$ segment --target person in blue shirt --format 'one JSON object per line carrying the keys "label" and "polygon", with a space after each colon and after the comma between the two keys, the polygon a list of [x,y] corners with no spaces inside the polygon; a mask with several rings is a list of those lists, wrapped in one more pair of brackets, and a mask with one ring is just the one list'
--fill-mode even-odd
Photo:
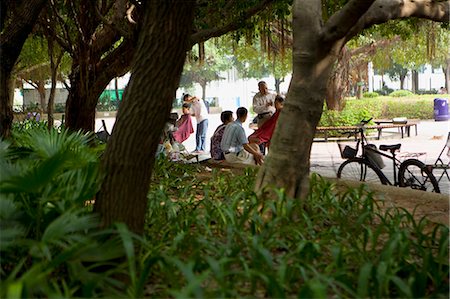
{"label": "person in blue shirt", "polygon": [[237,119],[226,126],[221,143],[221,148],[224,154],[226,161],[230,163],[238,163],[254,165],[261,165],[264,161],[262,153],[259,151],[259,147],[255,144],[249,144],[242,124],[247,120],[248,114],[248,110],[244,107],[238,108],[236,113]]}

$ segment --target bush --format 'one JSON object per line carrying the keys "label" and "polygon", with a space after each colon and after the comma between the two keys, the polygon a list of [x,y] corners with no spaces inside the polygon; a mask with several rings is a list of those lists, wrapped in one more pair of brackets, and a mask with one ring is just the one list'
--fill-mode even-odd
{"label": "bush", "polygon": [[386,86],[383,86],[383,88],[379,90],[376,90],[374,91],[381,95],[386,96],[393,92],[394,90]]}
{"label": "bush", "polygon": [[403,97],[415,95],[410,91],[408,90],[396,90],[389,94],[389,96],[394,97]]}
{"label": "bush", "polygon": [[372,98],[379,97],[379,94],[376,92],[364,92],[363,95],[364,98]]}
{"label": "bush", "polygon": [[[391,119],[397,117],[405,117],[409,119],[433,119],[434,115],[434,106],[433,97],[429,96],[425,96],[417,97],[410,99],[375,98],[366,98],[361,100],[353,99],[347,99],[345,108],[341,112],[337,111],[324,110],[318,126],[345,126],[354,125],[360,122],[361,119],[366,119],[371,117],[375,119]],[[329,136],[333,136],[329,131]]]}

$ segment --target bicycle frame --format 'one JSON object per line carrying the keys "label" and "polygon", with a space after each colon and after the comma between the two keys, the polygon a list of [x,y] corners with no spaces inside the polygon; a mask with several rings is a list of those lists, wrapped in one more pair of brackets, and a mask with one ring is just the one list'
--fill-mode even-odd
{"label": "bicycle frame", "polygon": [[365,125],[372,119],[366,120],[368,121],[363,120],[360,124],[360,128],[350,133],[355,134],[357,143],[356,146],[357,153],[359,150],[359,146],[361,146],[361,153],[360,158],[364,159],[374,167],[378,168],[381,172],[385,181],[390,185],[398,186],[399,184],[397,174],[398,170],[400,167],[401,162],[396,156],[394,151],[391,152],[391,155],[378,150],[379,149],[368,149],[371,151],[382,156],[392,160],[393,168],[393,184],[379,167],[369,159],[366,153],[367,150],[365,146],[369,144],[364,133],[365,129]]}

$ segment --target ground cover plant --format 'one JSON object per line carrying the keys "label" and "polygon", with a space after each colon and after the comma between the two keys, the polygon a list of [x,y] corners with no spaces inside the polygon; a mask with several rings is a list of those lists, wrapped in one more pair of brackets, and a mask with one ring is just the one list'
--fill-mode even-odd
{"label": "ground cover plant", "polygon": [[131,234],[122,223],[105,230],[99,229],[98,219],[91,211],[91,204],[99,187],[101,175],[98,169],[98,158],[101,153],[96,147],[88,146],[91,136],[33,128],[16,134],[14,143],[0,142],[0,166],[3,171],[0,179],[1,297],[118,297],[122,298],[163,297],[312,297],[316,298],[341,297],[446,297],[448,293],[449,227],[417,218],[402,209],[386,209],[365,186],[342,191],[333,184],[317,176],[313,176],[310,195],[303,201],[291,199],[281,190],[275,190],[274,197],[258,197],[253,191],[256,170],[247,169],[237,173],[215,169],[209,170],[200,165],[185,165],[158,159],[151,185],[145,235],[141,237]]}

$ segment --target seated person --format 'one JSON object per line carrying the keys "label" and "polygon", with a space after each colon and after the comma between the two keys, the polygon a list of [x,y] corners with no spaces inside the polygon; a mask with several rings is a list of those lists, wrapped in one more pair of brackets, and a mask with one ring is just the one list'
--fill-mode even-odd
{"label": "seated person", "polygon": [[263,144],[267,144],[267,147],[269,147],[270,143],[279,115],[283,107],[284,99],[281,95],[277,95],[274,102],[276,110],[275,114],[270,117],[267,121],[262,124],[262,126],[249,136],[248,139],[250,144],[256,144],[258,145]]}
{"label": "seated person", "polygon": [[190,111],[190,105],[186,103],[182,105],[182,113],[183,113],[176,123],[177,130],[173,133],[173,138],[179,143],[181,143],[188,139],[190,135],[194,132]]}
{"label": "seated person", "polygon": [[261,165],[263,162],[263,156],[256,144],[249,144],[242,124],[246,121],[248,114],[248,110],[243,107],[237,108],[237,120],[228,124],[225,128],[221,143],[221,147],[225,157],[225,160],[230,163],[240,163],[254,165]]}
{"label": "seated person", "polygon": [[222,150],[220,146],[220,145],[226,125],[234,121],[233,115],[232,111],[226,110],[228,111],[223,111],[221,114],[221,118],[222,124],[218,126],[213,135],[211,138],[211,155],[212,159],[217,160],[224,160],[225,158]]}

